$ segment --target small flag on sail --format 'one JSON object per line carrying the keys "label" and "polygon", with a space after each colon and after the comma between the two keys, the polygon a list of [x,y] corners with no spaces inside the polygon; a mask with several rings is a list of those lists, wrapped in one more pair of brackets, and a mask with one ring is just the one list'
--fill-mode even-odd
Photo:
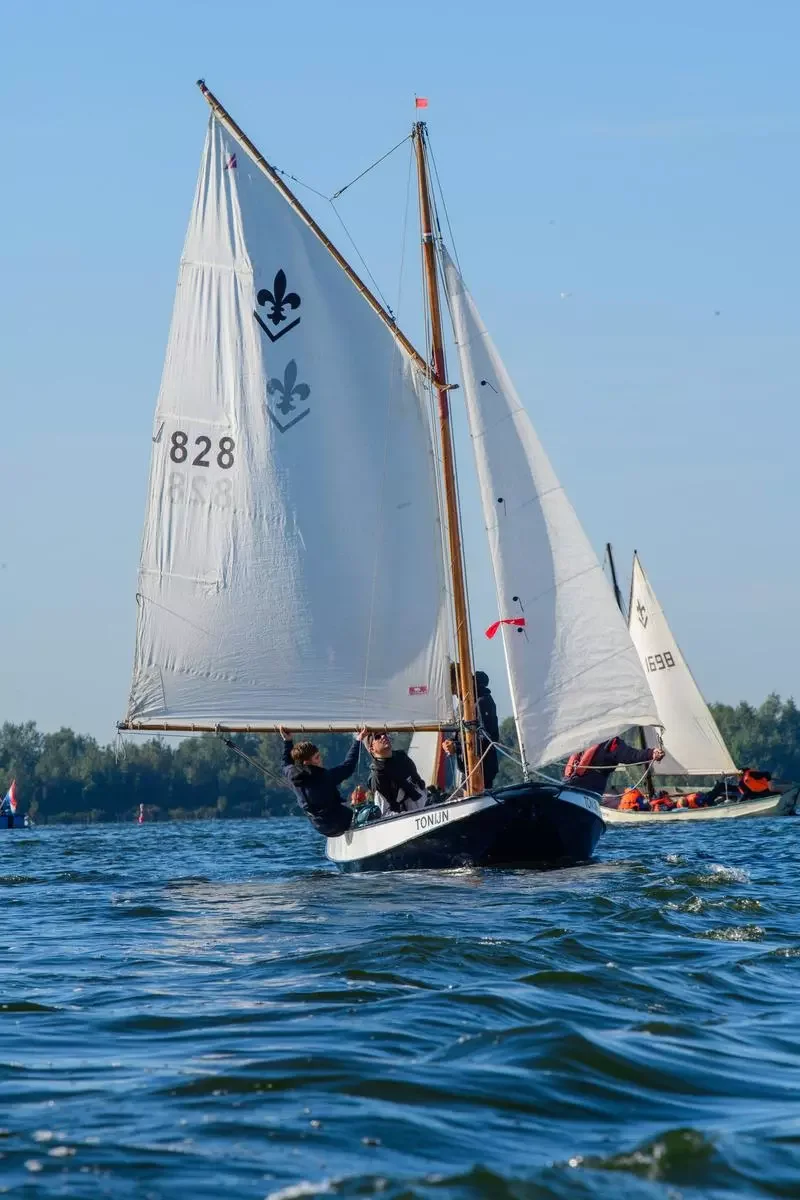
{"label": "small flag on sail", "polygon": [[224,167],[225,170],[237,168],[237,161],[236,154],[232,153],[225,162]]}
{"label": "small flag on sail", "polygon": [[498,620],[490,625],[485,631],[485,636],[489,639],[493,639],[501,625],[515,626],[521,629],[525,627],[526,621],[524,617],[517,617]]}
{"label": "small flag on sail", "polygon": [[0,806],[0,814],[5,813],[16,813],[17,807],[17,802],[15,786],[15,780],[12,780],[11,784]]}
{"label": "small flag on sail", "polygon": [[418,109],[427,108],[429,103],[428,98],[421,97],[417,96],[415,99],[415,107]]}

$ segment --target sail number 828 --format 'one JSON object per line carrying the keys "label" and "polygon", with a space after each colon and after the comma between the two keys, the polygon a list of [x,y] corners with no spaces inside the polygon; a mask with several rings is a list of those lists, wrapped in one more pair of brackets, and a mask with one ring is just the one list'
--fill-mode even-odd
{"label": "sail number 828", "polygon": [[[224,436],[219,439],[217,446],[213,447],[212,439],[203,435],[195,439],[194,446],[200,448],[198,453],[191,459],[191,466],[207,467],[211,465],[210,455],[215,455],[217,466],[224,470],[230,469],[234,463],[235,442],[230,436]],[[188,434],[182,430],[177,430],[171,435],[169,456],[172,462],[179,465],[187,462],[190,454]]]}
{"label": "sail number 828", "polygon": [[674,656],[669,652],[665,652],[645,657],[646,668],[648,672],[652,672],[664,670],[675,666]]}

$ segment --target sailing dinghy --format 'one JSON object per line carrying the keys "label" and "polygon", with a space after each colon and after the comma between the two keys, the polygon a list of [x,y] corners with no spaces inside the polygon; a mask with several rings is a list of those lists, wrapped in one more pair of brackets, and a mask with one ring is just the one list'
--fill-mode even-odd
{"label": "sailing dinghy", "polygon": [[[605,827],[596,797],[537,775],[538,769],[632,724],[655,724],[659,718],[641,664],[598,562],[441,237],[429,175],[425,123],[413,127],[431,355],[421,355],[271,166],[200,80],[211,114],[181,266],[167,354],[153,429],[149,492],[139,573],[136,648],[129,708],[121,730],[196,733],[353,730],[362,726],[440,736],[440,730],[459,728],[466,773],[465,786],[421,810],[386,816],[327,840],[327,856],[344,869],[368,870],[479,865],[550,864],[588,859]],[[487,792],[483,786],[470,628],[450,418],[451,390],[444,351],[442,284],[453,327],[497,592],[498,613],[526,781]],[[457,704],[450,686],[450,661],[456,661]]]}
{"label": "sailing dinghy", "polygon": [[[677,643],[638,556],[634,552],[628,616],[630,632],[648,680],[664,731],[665,758],[651,765],[650,771],[653,776],[696,776],[731,777],[730,800],[707,808],[670,810],[662,812],[619,811],[603,805],[605,821],[615,824],[659,824],[667,820],[690,821],[724,820],[760,816],[791,815],[795,810],[799,790],[794,787],[742,800],[737,789],[738,769]],[[658,745],[656,730],[644,728],[645,745]],[[613,558],[608,548],[613,575]]]}
{"label": "sailing dinghy", "polygon": [[18,811],[18,804],[16,792],[16,780],[12,780],[6,793],[0,802],[0,830],[27,828],[29,824],[28,817]]}

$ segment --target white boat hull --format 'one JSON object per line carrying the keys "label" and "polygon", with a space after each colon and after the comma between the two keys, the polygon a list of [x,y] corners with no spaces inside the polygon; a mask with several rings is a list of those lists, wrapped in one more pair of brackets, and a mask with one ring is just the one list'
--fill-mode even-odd
{"label": "white boat hull", "polygon": [[789,815],[794,814],[798,796],[798,788],[792,788],[784,793],[751,800],[697,809],[677,809],[658,813],[643,811],[621,811],[601,805],[603,818],[608,825],[659,825],[667,822],[724,820]]}

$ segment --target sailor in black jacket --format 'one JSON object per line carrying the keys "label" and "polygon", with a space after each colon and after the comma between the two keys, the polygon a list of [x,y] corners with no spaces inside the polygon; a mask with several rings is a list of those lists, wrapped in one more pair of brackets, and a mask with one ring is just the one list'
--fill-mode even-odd
{"label": "sailor in black jacket", "polygon": [[283,741],[283,773],[294,791],[300,805],[317,831],[328,837],[337,836],[349,830],[354,812],[343,800],[337,786],[351,776],[357,768],[360,746],[366,731],[359,730],[343,764],[330,768],[323,767],[319,749],[310,742],[301,742],[295,748],[290,732],[281,726],[279,731]]}
{"label": "sailor in black jacket", "polygon": [[404,751],[393,750],[390,736],[385,733],[376,733],[369,739],[368,747],[372,760],[369,779],[370,788],[384,798],[392,812],[408,811],[419,805],[420,799],[426,794],[426,786],[413,761]]}

